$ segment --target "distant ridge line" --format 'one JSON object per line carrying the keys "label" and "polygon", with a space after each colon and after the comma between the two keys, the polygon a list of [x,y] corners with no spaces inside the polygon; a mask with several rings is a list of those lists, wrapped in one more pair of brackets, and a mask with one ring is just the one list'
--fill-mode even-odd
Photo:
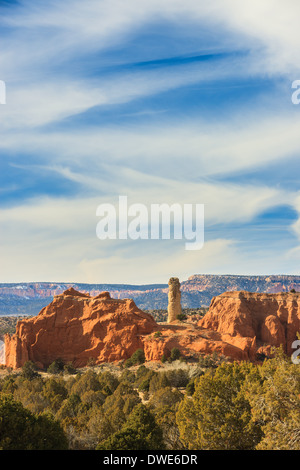
{"label": "distant ridge line", "polygon": [[[130,298],[134,300],[137,306],[143,310],[153,310],[166,309],[168,304],[168,278],[165,283],[137,284],[84,283],[72,282],[48,282],[0,283],[0,315],[24,314],[37,315],[41,309],[50,303],[55,295],[59,294],[71,287],[79,291],[88,292],[94,296],[103,291],[110,291],[112,297],[121,299]],[[300,292],[300,275],[290,274],[251,275],[225,274],[193,274],[183,281],[178,274],[173,272],[170,276],[179,277],[181,285],[181,302],[183,308],[193,308],[206,307],[210,305],[212,298],[227,291],[243,291],[269,293],[288,292],[293,289]]]}

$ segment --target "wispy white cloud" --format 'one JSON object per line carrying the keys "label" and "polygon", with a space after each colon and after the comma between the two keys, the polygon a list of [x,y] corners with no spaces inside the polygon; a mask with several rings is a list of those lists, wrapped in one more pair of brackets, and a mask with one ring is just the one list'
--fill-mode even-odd
{"label": "wispy white cloud", "polygon": [[[21,64],[27,63],[30,67],[33,61],[54,58],[58,61],[57,53],[59,49],[63,57],[88,50],[97,50],[111,47],[123,41],[145,25],[164,20],[174,24],[185,23],[196,30],[197,25],[204,26],[216,35],[220,28],[223,32],[223,44],[233,45],[233,40],[239,39],[239,44],[247,47],[253,51],[257,50],[263,59],[269,58],[264,70],[286,72],[286,67],[295,67],[297,63],[297,52],[299,47],[298,20],[300,9],[298,0],[289,0],[284,3],[278,0],[253,0],[250,4],[236,0],[217,0],[212,3],[203,2],[171,0],[160,1],[152,0],[94,0],[84,3],[78,0],[67,0],[63,3],[56,0],[46,2],[24,1],[14,9],[2,14],[1,24],[14,29],[5,46],[6,53],[3,60],[9,60],[12,56],[10,47],[18,47],[21,54]],[[23,41],[26,33],[28,39]],[[35,48],[30,47],[34,44]]]}
{"label": "wispy white cloud", "polygon": [[[13,8],[3,11],[0,22],[4,27],[1,36],[0,78],[7,81],[7,105],[1,108],[0,149],[15,166],[16,155],[30,156],[21,165],[23,171],[58,176],[76,185],[77,196],[36,197],[15,201],[12,206],[1,211],[0,219],[3,229],[0,252],[6,280],[70,280],[114,282],[164,282],[170,273],[180,272],[182,276],[201,271],[214,272],[263,270],[263,262],[271,270],[276,270],[276,259],[268,252],[242,251],[238,239],[221,236],[207,241],[203,250],[197,254],[184,252],[182,246],[160,244],[143,246],[115,244],[100,245],[95,234],[95,208],[102,202],[114,202],[119,194],[127,194],[131,202],[180,202],[205,203],[208,226],[251,223],[260,212],[285,203],[300,212],[296,190],[270,186],[267,181],[253,185],[221,183],[214,179],[272,165],[299,154],[299,119],[294,108],[280,105],[279,90],[270,98],[266,89],[260,101],[254,101],[250,109],[242,101],[236,108],[225,112],[215,103],[215,115],[171,116],[156,109],[157,119],[154,124],[143,124],[143,111],[135,112],[142,119],[139,124],[100,124],[96,121],[62,127],[65,120],[93,110],[127,104],[124,114],[132,113],[130,106],[134,101],[192,85],[202,86],[233,79],[292,77],[298,70],[298,52],[300,44],[298,21],[300,6],[296,1],[265,0],[261,1],[218,0],[214,2],[167,0],[96,0],[85,2],[74,0],[41,2],[24,0]],[[114,52],[113,66],[134,62],[134,49],[129,56],[115,53],[127,42],[140,35],[154,24],[167,24],[187,30],[195,45],[194,51],[243,52],[240,56],[232,54],[214,61],[160,65],[156,68],[121,68],[109,71],[107,67]],[[282,267],[294,267],[288,247],[281,247]],[[296,241],[300,234],[299,221],[291,227]],[[168,47],[169,59],[176,52]],[[166,57],[163,52],[152,59]],[[23,185],[19,179],[14,185]]]}
{"label": "wispy white cloud", "polygon": [[[149,240],[137,242],[118,240],[99,241],[96,236],[96,209],[99,203],[113,202],[118,212],[118,199],[115,195],[108,199],[106,194],[98,197],[64,198],[37,198],[14,207],[0,210],[0,221],[3,232],[0,250],[4,277],[2,281],[9,280],[36,279],[77,280],[83,282],[138,282],[139,278],[146,282],[161,282],[168,277],[168,272],[176,272],[184,279],[188,274],[204,270],[208,272],[225,272],[231,269],[235,272],[245,273],[248,268],[255,272],[255,262],[250,245],[248,253],[243,251],[238,240],[225,237],[219,228],[219,238],[205,240],[204,248],[197,252],[187,252],[184,248],[184,240],[156,241]],[[149,176],[144,187],[126,188],[128,181],[118,189],[126,190],[129,205],[138,202],[150,206],[151,203],[205,203],[205,228],[218,225],[226,227],[232,224],[248,224],[260,212],[282,203],[292,204],[293,199],[289,193],[264,187],[252,187],[223,184],[190,184],[188,193],[186,184],[165,179],[158,179]],[[266,251],[256,266],[260,272],[263,268],[263,259],[273,268],[275,261]],[[83,179],[81,183],[90,187],[92,181]],[[12,258],[18,260],[17,274],[15,263],[11,263]],[[153,197],[156,187],[158,191],[155,200]],[[283,256],[285,250],[283,246],[280,251]]]}
{"label": "wispy white cloud", "polygon": [[[39,157],[39,164],[63,173],[63,168],[69,168],[71,172],[65,176],[71,178],[78,171],[88,176],[92,170],[94,175],[101,174],[102,170],[117,165],[120,171],[137,172],[178,180],[201,178],[255,169],[298,154],[300,150],[299,135],[299,117],[293,113],[271,116],[262,112],[259,120],[250,112],[240,121],[240,113],[228,119],[226,123],[220,120],[206,122],[201,119],[155,125],[115,126],[91,127],[76,130],[45,132],[45,131],[2,133],[0,147],[3,151],[26,152]],[[146,182],[148,176],[144,176]],[[260,111],[256,108],[255,113]]]}
{"label": "wispy white cloud", "polygon": [[[64,2],[24,2],[9,13],[3,15],[2,24],[12,29],[2,39],[1,73],[8,82],[8,105],[3,112],[3,123],[6,127],[35,126],[57,121],[84,111],[94,106],[128,102],[138,97],[150,95],[194,83],[231,77],[282,73],[289,74],[297,70],[298,33],[297,14],[300,6],[294,1],[289,1],[289,8],[284,4],[267,0],[263,2],[255,1],[246,5],[234,0],[217,1],[210,5],[192,0],[185,2],[167,0],[163,3],[151,0],[123,2],[119,0],[82,2],[75,0]],[[165,66],[164,70],[133,73],[124,72],[115,77],[91,79],[60,71],[60,64],[67,60],[75,62],[84,59],[86,53],[112,48],[114,44],[120,44],[127,37],[139,31],[143,26],[159,19],[175,24],[181,22],[191,23],[196,35],[201,26],[210,27],[212,32],[220,28],[224,31],[220,41],[220,50],[224,50],[224,40],[232,36],[231,47],[236,43],[236,50],[249,50],[249,56],[232,58],[211,64],[197,64],[169,68]]]}

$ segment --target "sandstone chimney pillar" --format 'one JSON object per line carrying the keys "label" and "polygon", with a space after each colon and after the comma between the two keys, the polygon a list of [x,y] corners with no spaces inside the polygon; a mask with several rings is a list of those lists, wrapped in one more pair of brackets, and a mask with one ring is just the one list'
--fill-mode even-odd
{"label": "sandstone chimney pillar", "polygon": [[181,314],[182,313],[181,306],[181,302],[180,283],[178,278],[173,277],[169,279],[168,308],[168,323],[177,320],[177,315]]}

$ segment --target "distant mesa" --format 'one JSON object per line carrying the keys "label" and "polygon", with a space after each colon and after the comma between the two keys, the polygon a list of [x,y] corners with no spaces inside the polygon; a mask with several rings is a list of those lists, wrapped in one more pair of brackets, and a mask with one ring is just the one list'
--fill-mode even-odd
{"label": "distant mesa", "polygon": [[[2,300],[0,304],[0,315],[16,314],[29,315],[35,315],[52,300],[54,296],[61,294],[72,287],[83,295],[87,291],[91,298],[105,291],[109,291],[112,298],[132,298],[141,310],[158,309],[167,309],[169,287],[167,283],[161,284],[136,285],[120,284],[96,284],[33,282],[35,283],[0,283],[0,296]],[[221,275],[214,275],[199,274],[190,276],[187,280],[180,280],[181,304],[182,308],[191,308],[208,307],[213,297],[229,291],[243,291],[261,293],[271,293],[288,292],[294,289],[300,292],[300,276],[282,275],[255,276]]]}

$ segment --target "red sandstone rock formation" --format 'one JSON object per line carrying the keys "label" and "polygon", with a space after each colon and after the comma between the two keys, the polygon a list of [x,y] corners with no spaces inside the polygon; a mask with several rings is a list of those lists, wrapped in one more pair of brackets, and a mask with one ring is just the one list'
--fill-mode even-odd
{"label": "red sandstone rock formation", "polygon": [[238,342],[242,339],[248,338],[255,339],[257,352],[270,350],[270,346],[279,347],[281,344],[288,355],[293,351],[291,347],[293,341],[297,339],[297,332],[300,332],[300,293],[279,293],[275,294],[253,293],[241,291],[239,292],[227,292],[216,297],[212,301],[208,312],[198,324],[201,327],[216,331],[222,335],[229,335],[228,341],[233,343],[233,337]]}
{"label": "red sandstone rock formation", "polygon": [[43,369],[59,357],[66,363],[71,362],[77,367],[85,366],[91,358],[97,363],[117,361],[128,358],[139,348],[144,349],[146,361],[160,361],[163,355],[168,356],[174,347],[178,348],[184,357],[210,354],[216,352],[234,360],[257,360],[257,353],[270,354],[271,347],[283,345],[284,349],[290,355],[292,351],[291,345],[300,330],[300,293],[261,294],[245,292],[227,292],[214,298],[207,314],[196,325],[191,319],[187,322],[175,322],[171,324],[157,324],[151,316],[137,308],[133,300],[127,299],[123,300],[111,299],[109,292],[103,292],[94,297],[70,288],[61,295],[57,295],[51,303],[41,311],[38,316],[18,322],[16,334],[5,337],[5,347],[6,365],[13,368],[19,368],[30,359]]}
{"label": "red sandstone rock formation", "polygon": [[255,359],[255,354],[256,350],[254,346],[255,340],[242,337],[241,341],[236,341],[227,335],[227,337],[211,330],[207,330],[188,323],[177,323],[173,322],[172,324],[159,326],[160,336],[153,334],[144,337],[144,348],[145,356],[147,361],[156,361],[161,360],[162,356],[169,357],[173,348],[178,348],[183,357],[197,358],[201,355],[213,354],[215,352],[219,355],[223,355],[232,360],[244,360]]}
{"label": "red sandstone rock formation", "polygon": [[151,333],[157,326],[152,316],[142,311],[135,305],[134,301],[129,299],[121,300],[111,299],[109,292],[104,292],[94,297],[76,291],[72,287],[62,294],[55,296],[53,301],[35,317],[19,321],[14,335],[5,335],[5,346],[6,366],[19,369],[26,361],[31,360],[42,368],[46,367],[56,359],[61,358],[65,363],[71,362],[77,367],[85,366],[91,358],[97,363],[114,361],[128,358],[138,349],[143,347],[142,335]]}
{"label": "red sandstone rock formation", "polygon": [[144,339],[144,347],[147,360],[158,360],[163,354],[168,356],[172,348],[176,347],[185,355],[209,354],[216,352],[234,360],[247,360],[256,361],[260,352],[271,356],[273,346],[278,347],[282,345],[284,350],[288,354],[292,353],[292,344],[300,330],[300,293],[261,294],[239,291],[225,293],[213,298],[208,313],[195,325],[181,324],[164,326],[160,327],[161,334],[158,338],[153,334]]}

